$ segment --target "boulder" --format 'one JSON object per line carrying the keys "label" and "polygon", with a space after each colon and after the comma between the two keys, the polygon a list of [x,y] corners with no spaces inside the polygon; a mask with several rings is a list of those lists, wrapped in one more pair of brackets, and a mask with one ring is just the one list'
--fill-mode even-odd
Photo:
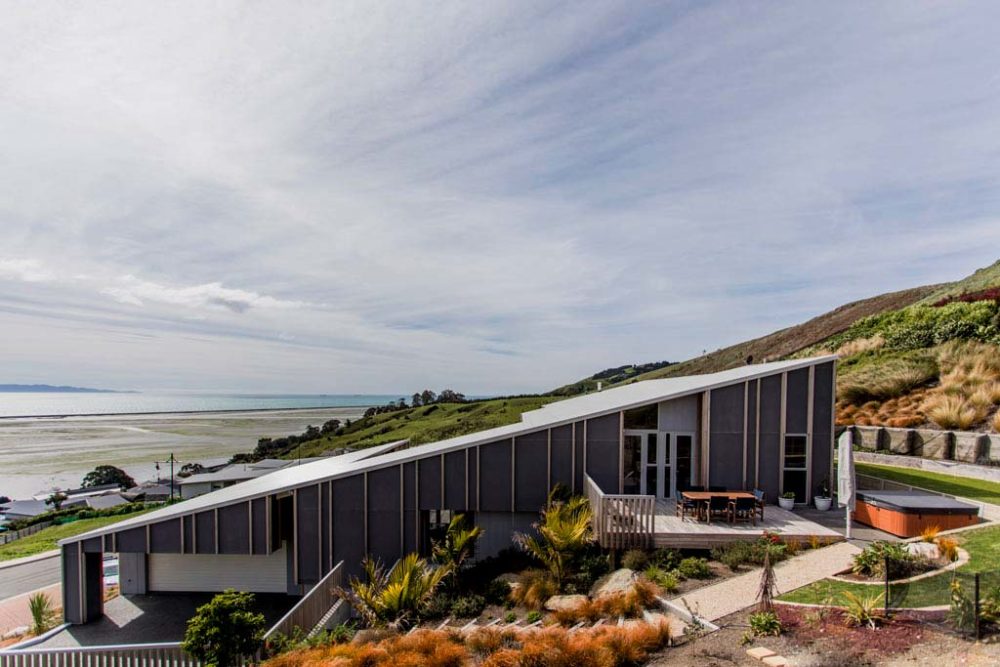
{"label": "boulder", "polygon": [[880,427],[854,426],[854,442],[856,446],[866,450],[875,451],[883,449],[881,444],[883,429]]}
{"label": "boulder", "polygon": [[630,569],[622,568],[615,571],[598,580],[591,589],[591,597],[596,599],[610,595],[617,595],[631,590],[638,577],[637,573]]}
{"label": "boulder", "polygon": [[569,611],[577,608],[588,601],[587,596],[580,594],[575,594],[571,595],[558,595],[550,597],[545,604],[545,609],[552,612],[563,611]]}
{"label": "boulder", "polygon": [[939,556],[939,550],[936,544],[927,542],[914,542],[906,544],[906,551],[913,556],[925,558],[929,560],[936,560]]}

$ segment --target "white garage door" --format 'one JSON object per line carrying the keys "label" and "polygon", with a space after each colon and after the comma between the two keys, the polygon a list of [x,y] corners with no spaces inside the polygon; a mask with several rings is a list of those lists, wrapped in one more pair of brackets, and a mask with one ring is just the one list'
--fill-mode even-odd
{"label": "white garage door", "polygon": [[219,592],[231,588],[241,591],[265,593],[285,593],[287,589],[286,572],[286,551],[282,549],[268,556],[192,554],[150,554],[148,561],[148,590],[152,592]]}

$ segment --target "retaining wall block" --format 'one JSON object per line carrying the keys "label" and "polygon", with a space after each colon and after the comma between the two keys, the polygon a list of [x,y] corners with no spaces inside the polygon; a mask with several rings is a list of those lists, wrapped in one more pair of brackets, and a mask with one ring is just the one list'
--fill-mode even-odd
{"label": "retaining wall block", "polygon": [[988,458],[990,448],[989,437],[983,434],[968,432],[954,432],[952,435],[954,439],[954,460],[969,463],[975,463],[982,460],[984,452]]}
{"label": "retaining wall block", "polygon": [[909,455],[913,453],[913,446],[915,438],[915,434],[912,429],[890,428],[884,428],[885,448],[895,454]]}
{"label": "retaining wall block", "polygon": [[930,459],[949,460],[954,459],[954,441],[952,432],[926,429],[914,429],[913,434],[912,454]]}
{"label": "retaining wall block", "polygon": [[875,451],[882,450],[883,428],[874,426],[854,426],[854,441],[855,445],[864,449]]}

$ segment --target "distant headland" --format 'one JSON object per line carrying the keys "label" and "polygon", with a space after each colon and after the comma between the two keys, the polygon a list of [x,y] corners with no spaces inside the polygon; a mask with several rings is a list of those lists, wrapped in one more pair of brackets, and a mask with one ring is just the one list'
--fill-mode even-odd
{"label": "distant headland", "polygon": [[133,391],[123,391],[104,389],[69,386],[56,386],[44,384],[33,384],[29,385],[17,384],[0,384],[0,393],[109,393],[137,393]]}

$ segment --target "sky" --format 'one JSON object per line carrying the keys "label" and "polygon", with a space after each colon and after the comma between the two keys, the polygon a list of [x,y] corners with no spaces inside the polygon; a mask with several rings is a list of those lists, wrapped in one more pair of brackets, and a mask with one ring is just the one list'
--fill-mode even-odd
{"label": "sky", "polygon": [[1000,6],[992,3],[594,2],[313,2],[0,2],[0,382],[66,384],[122,389],[372,393],[449,387],[472,394],[542,391],[622,363],[686,358],[797,323],[851,300],[922,284],[957,279],[1000,258],[1000,40],[995,39]]}

